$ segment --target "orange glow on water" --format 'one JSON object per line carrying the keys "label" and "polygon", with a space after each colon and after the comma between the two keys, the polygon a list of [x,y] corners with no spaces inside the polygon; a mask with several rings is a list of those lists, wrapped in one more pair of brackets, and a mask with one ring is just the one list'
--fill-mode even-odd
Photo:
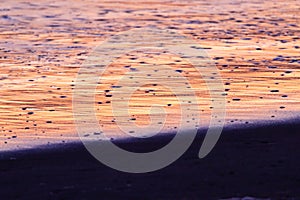
{"label": "orange glow on water", "polygon": [[[80,1],[74,0],[66,2],[38,1],[34,3],[26,3],[22,1],[4,1],[0,3],[1,12],[0,21],[0,124],[1,128],[0,146],[3,150],[18,147],[26,147],[32,144],[46,144],[50,142],[77,140],[72,111],[72,92],[77,72],[89,53],[104,40],[114,34],[138,26],[152,25],[176,29],[180,32],[189,36],[205,48],[209,55],[216,64],[223,79],[227,101],[227,125],[239,123],[252,123],[263,120],[274,120],[299,116],[300,106],[300,67],[299,16],[300,2],[296,0],[270,2],[244,1],[191,1],[187,3],[176,1],[100,1]],[[125,70],[124,66],[130,64],[132,68],[142,66],[141,62],[168,65],[183,69],[183,73],[190,81],[197,94],[203,126],[210,120],[210,99],[204,83],[190,65],[179,57],[167,53],[152,57],[144,54],[131,52],[131,56],[124,56],[111,65],[110,71],[103,75],[106,79],[97,89],[95,105],[100,124],[113,134],[118,132],[114,123],[108,96],[104,97],[104,90],[111,90],[111,86]],[[137,125],[142,126],[149,124],[149,111],[151,103],[163,105],[168,114],[165,126],[166,130],[173,130],[178,125],[179,115],[179,106],[176,102],[176,97],[159,82],[154,85],[146,85],[132,97],[130,114]],[[136,60],[130,60],[133,55]],[[157,118],[162,113],[156,113]]]}

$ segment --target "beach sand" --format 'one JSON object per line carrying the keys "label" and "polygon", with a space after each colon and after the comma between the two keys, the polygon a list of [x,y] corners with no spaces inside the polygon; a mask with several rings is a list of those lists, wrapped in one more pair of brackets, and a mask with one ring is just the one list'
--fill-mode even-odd
{"label": "beach sand", "polygon": [[[300,48],[299,40],[300,0],[284,0],[268,1],[248,0],[200,1],[158,0],[112,1],[78,0],[58,1],[48,0],[31,2],[24,0],[0,1],[0,192],[0,199],[114,199],[201,199],[240,198],[247,197],[279,199],[300,199],[299,147],[300,113]],[[188,78],[190,83],[195,90],[198,103],[190,103],[198,107],[202,123],[197,138],[185,154],[173,164],[159,171],[142,174],[131,174],[119,172],[102,164],[92,157],[81,143],[77,133],[73,115],[74,108],[72,101],[78,72],[95,48],[114,35],[131,29],[144,27],[155,27],[162,30],[171,29],[192,39],[203,48],[220,73],[226,98],[226,111],[225,128],[217,144],[211,153],[203,159],[198,158],[199,148],[212,113],[211,98],[204,83],[189,63],[181,57],[164,53],[158,54],[146,52],[129,52],[113,62],[105,73],[100,76],[104,79],[97,86],[94,105],[99,124],[114,142],[123,148],[138,152],[147,152],[163,146],[172,139],[172,135],[159,135],[152,138],[121,140],[117,122],[111,108],[114,89],[118,80],[125,72],[138,70],[154,64],[158,66],[171,66],[173,70]],[[180,119],[180,105],[176,100],[176,96],[164,87],[164,76],[147,85],[134,94],[132,100],[132,110],[120,122],[126,125],[148,125],[151,105],[156,104],[167,111],[166,123],[163,123],[162,112],[155,113],[154,118],[167,127],[161,131],[176,132]],[[161,71],[157,70],[154,75],[161,75]]]}
{"label": "beach sand", "polygon": [[[0,89],[1,93],[0,104],[0,150],[28,148],[44,144],[78,141],[73,116],[72,95],[74,90],[76,77],[80,68],[96,47],[113,35],[136,28],[153,27],[160,29],[171,29],[192,39],[205,50],[218,69],[223,81],[226,95],[226,125],[232,125],[250,123],[254,124],[262,120],[276,121],[281,119],[299,116],[300,79],[299,16],[300,0],[280,0],[273,2],[262,2],[255,0],[242,1],[238,0],[187,1],[123,1],[88,1],[70,0],[65,2],[48,0],[32,2],[20,0],[0,2]],[[175,55],[128,52],[129,53],[114,61],[103,78],[102,84],[97,85],[97,93],[95,99],[96,114],[104,130],[112,135],[118,132],[114,117],[111,112],[113,87],[124,73],[130,70],[147,68],[147,63],[168,66],[181,71],[182,76],[187,77],[196,94],[202,121],[206,122],[210,120],[211,103],[206,86],[198,73],[193,73],[193,67],[185,60]],[[161,105],[171,117],[166,120],[166,129],[173,132],[180,116],[176,97],[168,90],[163,87],[165,81],[153,80],[156,85],[142,87],[132,98],[132,109],[129,116],[125,116],[124,121],[135,119],[135,124],[142,125],[149,122],[149,109],[153,103]],[[160,112],[155,117],[162,121]],[[163,74],[159,70],[156,74]]]}
{"label": "beach sand", "polygon": [[[232,127],[225,130],[213,151],[202,160],[197,157],[200,145],[203,138],[203,133],[199,132],[197,138],[187,152],[178,160],[166,168],[155,172],[140,174],[132,174],[116,171],[100,163],[88,153],[82,144],[62,145],[57,148],[45,148],[1,154],[0,167],[1,167],[0,194],[2,199],[89,199],[106,199],[110,198],[129,199],[215,199],[239,197],[251,197],[267,199],[300,199],[300,190],[299,157],[300,153],[299,142],[300,138],[299,134],[300,126],[299,120],[292,120],[274,125],[264,125],[257,127]],[[169,136],[157,137],[145,140],[116,142],[119,146],[137,152],[145,152],[165,144],[173,137]]]}

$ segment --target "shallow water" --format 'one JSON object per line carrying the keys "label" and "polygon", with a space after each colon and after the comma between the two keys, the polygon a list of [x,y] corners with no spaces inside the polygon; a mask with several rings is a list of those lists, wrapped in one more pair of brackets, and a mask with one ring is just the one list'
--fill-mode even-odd
{"label": "shallow water", "polygon": [[[299,96],[300,72],[300,39],[299,16],[300,0],[281,0],[274,2],[264,2],[251,0],[243,1],[190,1],[186,3],[179,1],[81,1],[54,2],[46,0],[32,3],[28,1],[1,1],[0,6],[0,124],[1,128],[0,143],[1,150],[29,147],[36,145],[77,140],[72,110],[72,93],[79,68],[93,49],[103,41],[116,33],[134,28],[149,26],[173,29],[192,38],[202,46],[218,68],[223,80],[226,94],[227,108],[226,124],[256,123],[260,121],[273,121],[299,116],[300,106]],[[199,110],[203,127],[209,122],[211,110],[210,99],[204,83],[193,70],[189,64],[180,57],[164,53],[131,52],[112,63],[97,91],[95,104],[100,125],[112,136],[120,135],[111,111],[110,92],[115,88],[111,87],[130,65],[131,70],[151,64],[172,66],[189,79],[196,91],[200,105]],[[175,131],[180,117],[179,106],[174,95],[164,87],[162,81],[157,81],[156,85],[146,85],[134,94],[131,103],[130,115],[123,122],[132,121],[141,126],[149,123],[150,104],[162,105],[168,113],[163,131]],[[162,113],[155,113],[155,117],[160,118]]]}

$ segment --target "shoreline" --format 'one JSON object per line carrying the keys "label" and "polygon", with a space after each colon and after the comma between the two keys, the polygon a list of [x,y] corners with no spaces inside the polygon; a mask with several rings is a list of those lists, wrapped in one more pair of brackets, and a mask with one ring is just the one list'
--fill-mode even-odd
{"label": "shoreline", "polygon": [[[54,142],[47,144],[38,145],[34,145],[30,147],[26,147],[17,149],[13,149],[0,151],[0,159],[5,155],[16,155],[21,154],[32,153],[36,151],[40,152],[43,151],[51,151],[51,150],[55,151],[58,149],[62,149],[62,150],[70,148],[74,148],[82,145],[82,142],[76,133],[77,140],[74,138],[69,140],[67,139],[62,143],[59,139],[58,142]],[[251,123],[245,124],[246,123],[226,124],[224,125],[220,139],[224,132],[228,132],[236,130],[257,129],[257,128],[270,127],[279,125],[280,126],[296,124],[300,124],[300,116],[295,116],[297,117],[292,117],[275,120],[256,121]],[[140,138],[126,137],[122,138],[122,137],[113,139],[115,143],[120,144],[136,142],[147,140],[156,140],[160,139],[167,140],[174,137],[176,133],[172,132],[160,133],[149,138]],[[197,130],[197,135],[195,139],[200,135],[204,135],[207,133],[208,127],[205,127]]]}

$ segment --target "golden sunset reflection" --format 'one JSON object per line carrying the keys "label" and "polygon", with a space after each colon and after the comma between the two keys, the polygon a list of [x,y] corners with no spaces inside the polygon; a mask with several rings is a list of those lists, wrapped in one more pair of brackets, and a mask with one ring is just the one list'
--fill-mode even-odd
{"label": "golden sunset reflection", "polygon": [[[255,1],[249,1],[241,6],[240,1],[222,1],[222,6],[215,7],[220,1],[192,1],[185,3],[181,1],[169,1],[165,3],[158,1],[140,1],[133,3],[126,1],[84,1],[74,0],[66,2],[39,1],[32,3],[25,3],[21,1],[4,1],[0,3],[1,14],[0,19],[0,124],[1,128],[0,141],[1,150],[28,147],[58,142],[66,142],[79,140],[75,128],[72,110],[72,94],[77,73],[82,64],[95,47],[112,35],[139,26],[155,26],[159,28],[170,28],[190,37],[203,47],[218,69],[223,81],[226,95],[226,126],[238,124],[252,124],[263,121],[271,121],[299,117],[300,109],[300,76],[299,21],[300,1],[296,0],[269,2],[262,2],[258,9]],[[96,90],[95,107],[100,124],[112,137],[123,136],[115,123],[110,100],[113,87],[127,70],[144,68],[151,70],[165,65],[180,70],[179,74],[187,78],[192,88],[196,91],[202,127],[206,127],[211,117],[211,101],[205,82],[188,62],[176,55],[165,53],[129,52],[109,66]],[[152,85],[145,85],[133,94],[129,112],[130,116],[124,115],[124,123],[132,121],[139,126],[147,126],[152,103],[165,108],[166,118],[159,123],[164,125],[163,131],[176,131],[180,117],[180,106],[175,95],[163,85],[163,77]],[[152,113],[154,117],[161,118],[162,113]],[[147,5],[147,13],[143,10]],[[155,9],[159,5],[160,10]]]}

